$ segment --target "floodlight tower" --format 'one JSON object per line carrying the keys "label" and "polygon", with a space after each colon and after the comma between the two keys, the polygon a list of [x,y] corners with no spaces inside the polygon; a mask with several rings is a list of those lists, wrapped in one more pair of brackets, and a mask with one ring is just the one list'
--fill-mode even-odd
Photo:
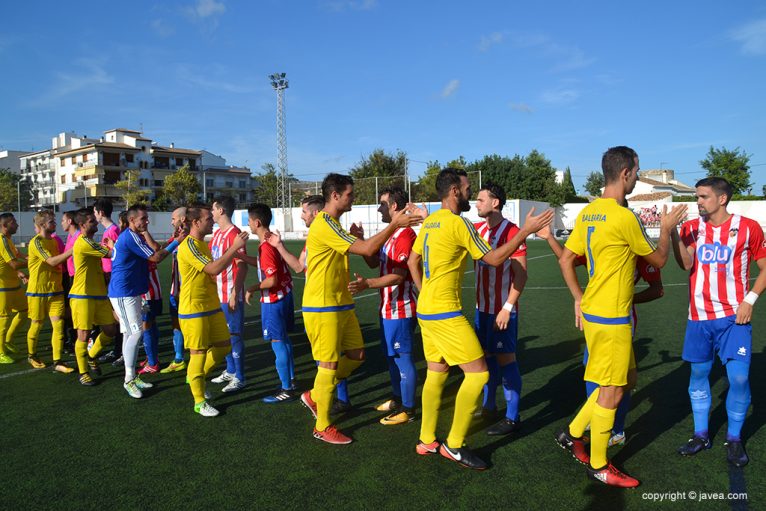
{"label": "floodlight tower", "polygon": [[288,87],[288,81],[286,78],[286,73],[276,73],[269,75],[270,82],[277,95],[277,132],[278,154],[279,186],[278,198],[279,202],[278,206],[282,208],[285,230],[292,230],[292,225],[290,211],[290,206],[287,200],[289,194],[287,188],[289,184],[287,180],[286,128],[284,101],[284,92]]}

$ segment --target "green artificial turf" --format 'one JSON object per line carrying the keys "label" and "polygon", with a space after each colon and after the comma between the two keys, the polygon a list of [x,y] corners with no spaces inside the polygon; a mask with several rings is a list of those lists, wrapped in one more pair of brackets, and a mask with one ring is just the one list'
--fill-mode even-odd
{"label": "green artificial turf", "polygon": [[[349,380],[354,411],[336,421],[355,440],[350,446],[331,446],[313,439],[310,413],[296,402],[269,406],[259,401],[278,387],[273,353],[261,337],[258,306],[247,307],[246,349],[247,389],[228,396],[212,383],[213,403],[223,414],[212,420],[193,413],[193,402],[182,373],[145,377],[157,385],[140,400],[130,399],[122,387],[122,369],[107,364],[96,388],[81,387],[75,376],[31,369],[24,361],[0,367],[2,450],[0,465],[0,506],[4,509],[442,509],[639,509],[650,508],[759,509],[763,502],[766,479],[762,399],[766,389],[763,304],[756,305],[751,381],[753,404],[743,432],[752,463],[744,469],[731,469],[724,458],[726,376],[718,364],[713,372],[712,449],[687,460],[674,452],[691,435],[692,423],[687,391],[689,370],[680,358],[688,305],[686,276],[671,260],[663,271],[665,297],[639,307],[639,324],[635,344],[640,376],[627,422],[628,443],[609,452],[615,463],[642,480],[642,487],[628,491],[602,487],[586,479],[584,469],[554,443],[553,433],[569,420],[584,400],[581,359],[584,340],[574,326],[571,298],[544,241],[529,243],[529,280],[521,301],[518,357],[523,377],[521,412],[523,431],[512,437],[488,437],[483,430],[489,425],[476,418],[466,442],[492,465],[483,473],[465,470],[437,456],[422,457],[415,454],[420,421],[397,427],[382,427],[374,406],[389,396],[388,373],[380,350],[376,292],[366,291],[357,298],[357,311],[367,346],[367,361]],[[298,332],[292,336],[298,378],[302,389],[311,387],[316,370],[298,312]],[[445,437],[453,412],[454,396],[462,376],[454,368],[444,396],[438,434]],[[693,501],[688,492],[746,492],[749,500],[702,502]],[[161,317],[161,364],[173,358],[169,316]],[[464,310],[473,320],[473,274],[468,267],[464,282]],[[50,363],[49,328],[47,324],[40,338],[41,358]],[[426,371],[419,342],[416,352],[420,391]],[[351,256],[352,270],[373,276],[359,257]],[[303,279],[295,277],[295,307],[299,310]],[[160,264],[162,282],[168,290],[169,261]],[[661,504],[650,500],[654,494],[669,493]],[[26,343],[19,334],[13,343],[24,352]],[[297,254],[303,243],[289,242],[289,249]],[[251,242],[247,250],[254,254],[257,245]],[[256,281],[252,268],[247,282]]]}

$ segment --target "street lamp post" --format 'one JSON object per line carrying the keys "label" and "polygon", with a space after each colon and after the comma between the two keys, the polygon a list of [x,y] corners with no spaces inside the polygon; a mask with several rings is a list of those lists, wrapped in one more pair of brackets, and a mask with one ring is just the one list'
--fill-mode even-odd
{"label": "street lamp post", "polygon": [[277,131],[278,153],[278,166],[280,173],[279,188],[279,192],[278,196],[283,215],[285,231],[292,231],[292,220],[288,203],[289,197],[287,178],[286,132],[286,126],[284,102],[284,91],[288,88],[289,84],[285,73],[275,73],[268,76],[270,80],[273,88],[277,94]]}

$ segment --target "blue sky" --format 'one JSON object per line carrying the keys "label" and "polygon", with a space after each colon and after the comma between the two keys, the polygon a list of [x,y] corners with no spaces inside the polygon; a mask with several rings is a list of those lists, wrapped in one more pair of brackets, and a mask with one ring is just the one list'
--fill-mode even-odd
{"label": "blue sky", "polygon": [[[272,72],[286,72],[291,85],[286,93],[288,169],[298,177],[317,180],[328,171],[344,171],[375,148],[407,151],[413,174],[421,174],[428,160],[447,161],[461,155],[472,161],[486,154],[525,154],[534,148],[544,152],[557,168],[571,167],[578,190],[588,172],[599,169],[601,153],[611,145],[628,144],[639,152],[642,168],[672,168],[688,185],[704,175],[698,164],[710,145],[742,148],[752,155],[751,164],[766,164],[766,3],[757,1],[613,2],[492,2],[352,0],[275,1],[193,0],[157,2],[132,2],[24,2],[6,3],[0,17],[0,113],[0,149],[41,149],[50,146],[50,138],[63,130],[94,136],[114,127],[139,129],[159,143],[207,150],[258,171],[265,162],[276,162],[275,95],[267,77]],[[766,165],[752,167],[755,192],[766,182]]]}

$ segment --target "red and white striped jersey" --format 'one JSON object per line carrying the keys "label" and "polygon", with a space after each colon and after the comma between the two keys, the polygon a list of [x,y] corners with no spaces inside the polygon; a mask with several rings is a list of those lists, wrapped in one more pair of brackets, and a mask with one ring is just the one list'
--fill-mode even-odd
{"label": "red and white striped jersey", "polygon": [[159,279],[159,275],[157,267],[157,263],[148,261],[149,269],[149,287],[147,292],[142,297],[146,300],[158,300],[162,299],[161,287]]}
{"label": "red and white striped jersey", "polygon": [[292,290],[293,284],[292,278],[288,267],[276,248],[264,242],[259,245],[258,252],[258,277],[261,282],[269,277],[276,276],[276,284],[272,287],[268,289],[260,289],[261,295],[260,301],[263,303],[273,303],[277,302],[283,298]]}
{"label": "red and white striped jersey", "polygon": [[[214,260],[219,259],[232,245],[235,238],[242,231],[235,225],[231,225],[228,229],[224,230],[219,229],[214,232],[209,247]],[[236,263],[239,259],[234,259],[225,270],[216,276],[216,281],[220,303],[228,303],[229,298],[234,289],[234,285],[238,271]]]}
{"label": "red and white striped jersey", "polygon": [[404,227],[396,230],[380,249],[379,253],[381,277],[393,273],[395,268],[403,269],[407,272],[404,280],[400,285],[388,286],[380,289],[381,299],[380,315],[384,319],[402,319],[415,317],[417,300],[414,291],[414,283],[408,269],[407,262],[417,235],[411,227]]}
{"label": "red and white striped jersey", "polygon": [[709,320],[735,315],[739,306],[749,289],[749,268],[751,262],[766,257],[763,232],[759,224],[751,219],[734,214],[725,222],[719,226],[712,225],[703,217],[685,222],[682,226],[680,236],[686,246],[694,248],[693,265],[690,272],[689,283],[689,320]]}
{"label": "red and white striped jersey", "polygon": [[[526,256],[526,246],[524,242],[501,266],[494,267],[479,260],[474,262],[476,281],[476,303],[479,311],[496,315],[507,301],[513,277],[513,272],[511,264],[511,258],[522,257]],[[488,222],[484,221],[474,224],[481,237],[494,249],[498,248],[514,237],[520,230],[516,224],[504,218],[495,228],[490,228]]]}

